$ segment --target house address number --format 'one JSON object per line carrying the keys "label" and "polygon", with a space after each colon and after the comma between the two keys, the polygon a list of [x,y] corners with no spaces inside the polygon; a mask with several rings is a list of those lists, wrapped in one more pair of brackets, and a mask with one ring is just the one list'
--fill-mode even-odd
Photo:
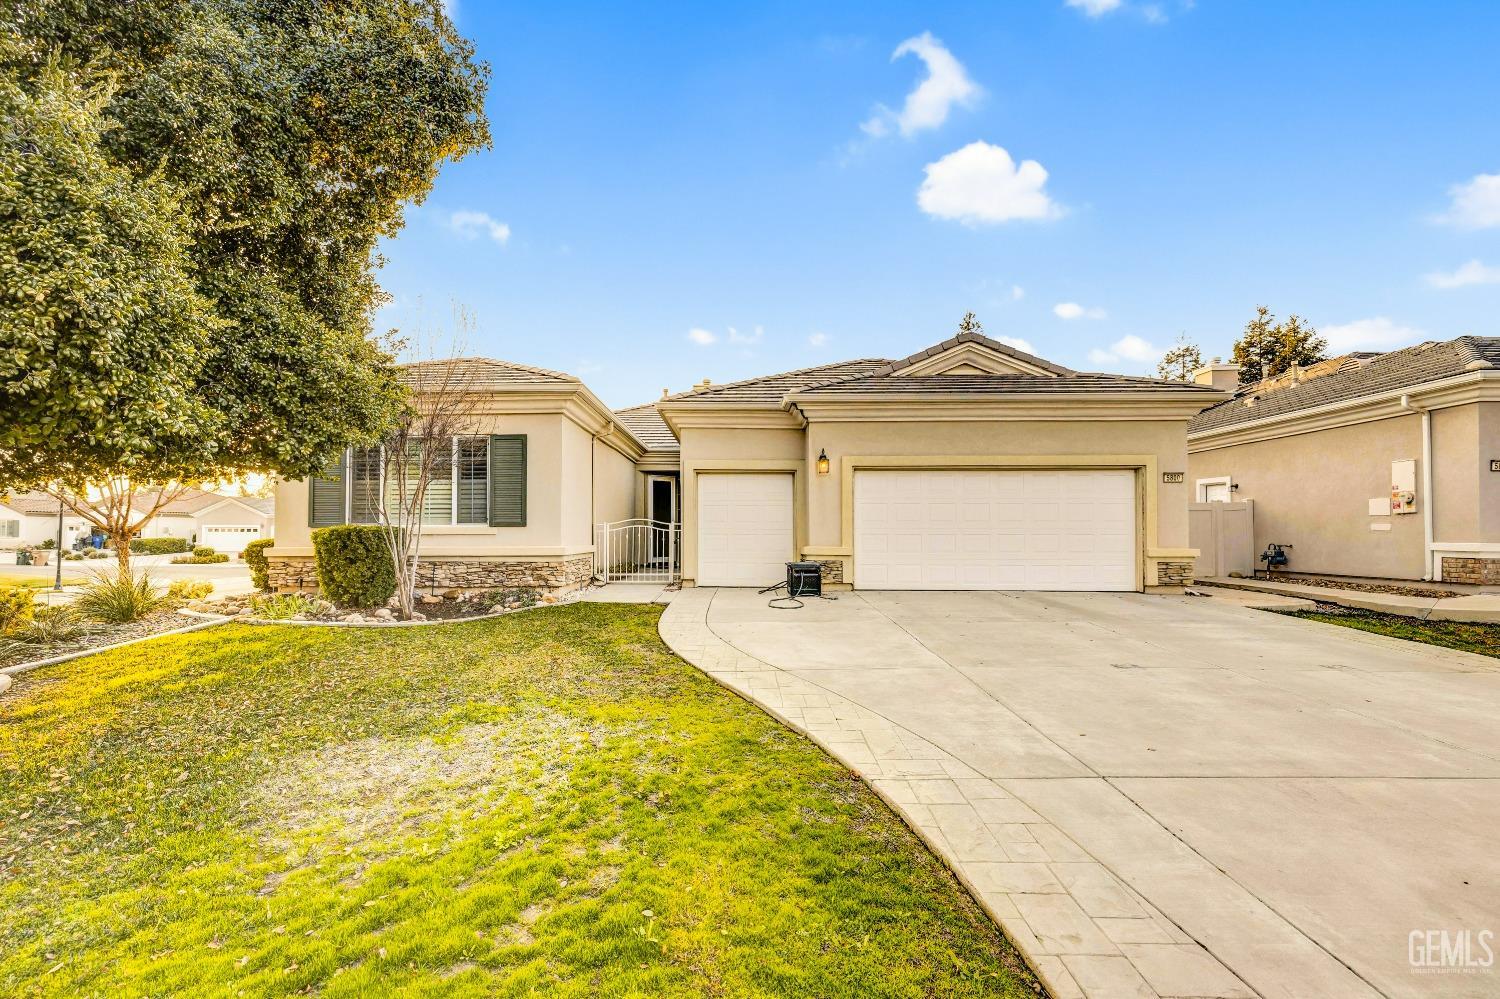
{"label": "house address number", "polygon": [[1500,459],[1490,459],[1490,472],[1500,472]]}
{"label": "house address number", "polygon": [[1183,483],[1185,472],[1164,472],[1162,477],[1164,483]]}

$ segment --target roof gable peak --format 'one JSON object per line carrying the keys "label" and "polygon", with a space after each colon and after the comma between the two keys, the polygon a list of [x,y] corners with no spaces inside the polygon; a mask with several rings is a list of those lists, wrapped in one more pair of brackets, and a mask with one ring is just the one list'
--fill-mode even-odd
{"label": "roof gable peak", "polygon": [[953,337],[886,366],[874,375],[896,377],[922,375],[1024,375],[1054,377],[1073,374],[1071,370],[976,332],[962,330]]}

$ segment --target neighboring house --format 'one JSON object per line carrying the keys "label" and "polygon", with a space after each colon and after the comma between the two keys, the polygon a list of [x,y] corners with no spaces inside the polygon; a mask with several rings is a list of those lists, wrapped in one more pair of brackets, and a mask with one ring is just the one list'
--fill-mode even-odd
{"label": "neighboring house", "polygon": [[[453,442],[458,483],[440,488],[423,544],[424,585],[482,587],[520,584],[559,590],[583,584],[621,550],[610,524],[641,517],[670,528],[666,549],[650,552],[670,559],[685,585],[765,586],[783,578],[788,560],[817,560],[830,584],[879,589],[1144,590],[1186,581],[1196,552],[1187,547],[1186,422],[1227,394],[1202,385],[1076,372],[979,335],[965,333],[901,360],[862,359],[721,385],[704,384],[649,405],[612,413],[572,376],[491,360],[464,361],[480,376],[473,434]],[[313,586],[311,527],[372,520],[382,487],[358,453],[348,453],[325,479],[277,484],[276,545],[268,551],[276,586]]]}
{"label": "neighboring house", "polygon": [[[0,494],[0,550],[34,546],[56,539],[57,532],[59,501],[43,492],[24,492],[11,494]],[[63,524],[63,540],[65,549],[71,546],[76,537],[90,534],[89,524],[71,511],[64,511]]]}
{"label": "neighboring house", "polygon": [[[195,489],[189,489],[167,503],[139,532],[140,537],[181,537],[196,545],[206,545],[226,554],[238,555],[250,541],[269,537],[274,520],[274,501],[268,498],[228,496]],[[138,508],[149,506],[150,496],[136,502]]]}
{"label": "neighboring house", "polygon": [[1212,364],[1194,375],[1198,382],[1236,390],[1236,396],[1196,416],[1188,425],[1189,469],[1197,501],[1253,500],[1255,549],[1262,550],[1268,543],[1291,544],[1289,570],[1314,573],[1500,584],[1500,338],[1466,336],[1447,342],[1430,342],[1384,354],[1349,354],[1239,389],[1235,365]]}
{"label": "neighboring house", "polygon": [[[183,494],[168,502],[137,534],[142,537],[179,537],[193,544],[209,545],[224,553],[235,555],[250,541],[269,536],[274,517],[274,502],[270,499],[226,496],[189,488]],[[0,496],[0,549],[37,544],[56,537],[59,501],[42,491]],[[63,548],[71,548],[77,538],[89,536],[94,529],[85,519],[70,510],[64,510]],[[147,494],[133,501],[136,509],[148,509],[155,498]]]}

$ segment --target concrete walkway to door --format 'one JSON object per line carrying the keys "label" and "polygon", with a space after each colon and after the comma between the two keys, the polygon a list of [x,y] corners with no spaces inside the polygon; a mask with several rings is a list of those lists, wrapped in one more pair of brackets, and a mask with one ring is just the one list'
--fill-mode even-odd
{"label": "concrete walkway to door", "polygon": [[677,652],[817,741],[869,781],[937,850],[1016,942],[1056,996],[1482,996],[1500,993],[1500,970],[1413,968],[1410,933],[1500,930],[1500,854],[1492,848],[1500,804],[1500,661],[1248,610],[1237,599],[1104,594],[854,592],[793,611],[771,610],[754,591],[698,589],[681,593],[661,618],[661,635]]}

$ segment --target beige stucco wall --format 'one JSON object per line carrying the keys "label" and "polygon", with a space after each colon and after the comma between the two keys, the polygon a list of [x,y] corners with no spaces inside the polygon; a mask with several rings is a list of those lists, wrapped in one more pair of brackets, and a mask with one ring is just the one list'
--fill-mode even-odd
{"label": "beige stucco wall", "polygon": [[[1478,501],[1476,505],[1480,512],[1480,524],[1475,541],[1500,544],[1500,472],[1490,472],[1490,460],[1500,459],[1500,402],[1475,403],[1478,437],[1477,452],[1473,457],[1479,480]],[[1471,539],[1455,538],[1457,542]],[[1450,540],[1445,535],[1440,540]]]}
{"label": "beige stucco wall", "polygon": [[[1432,496],[1422,495],[1421,416],[1414,413],[1351,426],[1197,452],[1190,456],[1190,479],[1230,475],[1239,487],[1233,498],[1255,500],[1257,550],[1272,542],[1294,544],[1291,567],[1298,571],[1420,579],[1426,572],[1423,505],[1431,507],[1436,544],[1500,543],[1500,473],[1489,472],[1489,459],[1500,456],[1500,403],[1470,403],[1432,411]],[[1374,517],[1368,514],[1368,500],[1390,496],[1391,461],[1417,460],[1418,505],[1416,514]],[[1389,524],[1390,531],[1371,531],[1370,524]]]}
{"label": "beige stucco wall", "polygon": [[[684,502],[683,575],[690,582],[696,576],[696,477],[742,471],[787,471],[796,475],[794,519],[798,552],[813,558],[843,560],[846,579],[852,579],[852,537],[845,537],[845,481],[841,464],[844,458],[955,456],[968,459],[990,457],[1079,457],[1079,464],[1107,464],[1109,456],[1140,456],[1150,462],[1139,471],[1143,518],[1148,507],[1155,511],[1150,525],[1142,524],[1140,539],[1142,569],[1146,572],[1152,552],[1185,549],[1188,540],[1187,511],[1190,486],[1161,484],[1161,472],[1187,471],[1185,424],[1181,421],[1025,421],[921,422],[908,419],[874,422],[814,421],[804,429],[683,428],[680,432],[683,458]],[[815,474],[815,457],[826,448],[832,467],[826,477]],[[1155,583],[1154,571],[1144,582]]]}
{"label": "beige stucco wall", "polygon": [[[1255,540],[1257,552],[1271,542],[1293,544],[1289,569],[1296,571],[1420,579],[1425,565],[1422,505],[1432,500],[1421,494],[1421,417],[1414,414],[1305,434],[1197,452],[1189,456],[1189,480],[1229,475],[1238,487],[1234,500],[1255,500]],[[1417,458],[1418,506],[1417,514],[1377,517],[1369,516],[1369,499],[1390,497],[1392,461]],[[1434,469],[1444,469],[1445,449],[1439,447],[1439,425],[1448,449],[1461,434],[1460,421],[1444,411],[1434,421]],[[1444,471],[1434,477],[1439,497],[1457,482]],[[1390,531],[1371,531],[1371,524],[1389,524]],[[1434,506],[1434,515],[1441,517],[1444,503]]]}
{"label": "beige stucco wall", "polygon": [[594,446],[594,502],[592,522],[597,523],[611,523],[635,518],[643,489],[643,476],[638,471],[635,463],[607,444],[596,442]]}

